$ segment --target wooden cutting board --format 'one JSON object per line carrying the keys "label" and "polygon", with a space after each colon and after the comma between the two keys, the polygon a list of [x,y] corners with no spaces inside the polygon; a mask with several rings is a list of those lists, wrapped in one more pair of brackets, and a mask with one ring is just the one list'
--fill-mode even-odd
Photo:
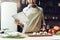
{"label": "wooden cutting board", "polygon": [[50,34],[38,34],[29,33],[25,34],[28,35],[30,37],[41,37],[48,36],[52,36],[52,34],[48,35]]}

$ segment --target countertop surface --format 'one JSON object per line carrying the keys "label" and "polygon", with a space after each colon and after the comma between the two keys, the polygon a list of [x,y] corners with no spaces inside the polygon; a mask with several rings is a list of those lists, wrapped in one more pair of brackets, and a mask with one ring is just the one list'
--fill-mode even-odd
{"label": "countertop surface", "polygon": [[21,37],[21,39],[9,38],[0,38],[0,40],[60,40],[60,36],[52,35],[54,36],[50,36],[46,37],[47,36],[43,37],[27,37],[22,39]]}
{"label": "countertop surface", "polygon": [[[60,35],[53,35],[51,36],[40,36],[36,37],[35,35],[35,37],[31,37],[21,38],[17,39],[19,38],[0,38],[0,40],[60,40]],[[19,32],[17,32],[13,33],[12,31],[12,33],[10,32],[13,36],[14,35],[17,33]],[[1,35],[6,35],[4,34],[0,34]],[[23,35],[23,34],[22,33],[22,35]]]}

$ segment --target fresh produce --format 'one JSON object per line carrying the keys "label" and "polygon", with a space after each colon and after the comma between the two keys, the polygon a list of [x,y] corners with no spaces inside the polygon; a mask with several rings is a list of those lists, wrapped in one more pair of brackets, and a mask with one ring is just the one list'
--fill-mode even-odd
{"label": "fresh produce", "polygon": [[57,31],[56,35],[60,35],[60,31]]}
{"label": "fresh produce", "polygon": [[60,27],[58,26],[54,26],[54,28],[52,29],[59,30],[60,30]]}
{"label": "fresh produce", "polygon": [[28,37],[28,36],[22,33],[16,32],[11,32],[6,34],[0,35],[0,37],[5,38],[24,38]]}
{"label": "fresh produce", "polygon": [[18,35],[15,36],[9,35],[2,38],[26,38],[24,36]]}
{"label": "fresh produce", "polygon": [[56,30],[54,29],[49,29],[48,32],[52,34],[55,34],[56,32]]}

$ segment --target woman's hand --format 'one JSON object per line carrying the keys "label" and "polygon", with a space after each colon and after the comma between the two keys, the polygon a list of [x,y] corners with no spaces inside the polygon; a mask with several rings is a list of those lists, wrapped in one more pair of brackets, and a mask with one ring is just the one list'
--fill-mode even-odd
{"label": "woman's hand", "polygon": [[23,22],[21,22],[17,19],[15,19],[15,23],[21,27],[23,28],[25,26],[21,23]]}

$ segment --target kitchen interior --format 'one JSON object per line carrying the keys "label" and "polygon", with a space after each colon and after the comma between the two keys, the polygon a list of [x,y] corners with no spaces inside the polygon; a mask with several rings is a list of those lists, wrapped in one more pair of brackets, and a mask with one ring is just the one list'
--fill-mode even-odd
{"label": "kitchen interior", "polygon": [[[29,37],[41,37],[41,36],[44,37],[44,36],[53,36],[53,35],[60,35],[60,0],[37,0],[36,3],[38,6],[43,8],[44,18],[46,23],[46,26],[45,26],[47,30],[47,32],[44,32],[44,33],[43,32],[37,33],[36,32],[33,32],[33,33],[29,33],[25,35],[28,35]],[[17,0],[15,1],[13,0],[13,2],[16,2],[17,3],[17,13],[21,12],[23,10],[23,8],[25,8],[28,4],[26,0]],[[22,31],[22,28],[20,28],[20,26],[18,26],[16,28],[17,28],[16,31],[21,32]],[[42,28],[42,31],[44,31],[44,28]],[[5,0],[6,1],[9,2],[9,1]],[[6,29],[4,29],[5,31]],[[2,33],[4,33],[3,31]],[[12,1],[12,0],[9,0]],[[18,30],[21,30],[21,31]],[[2,2],[3,2],[3,1]],[[16,10],[15,10],[16,11]],[[15,29],[14,29],[15,30]],[[14,32],[15,32],[15,31]]]}
{"label": "kitchen interior", "polygon": [[[46,27],[48,30],[49,28],[51,32],[51,30],[54,31],[55,26],[57,30],[57,26],[59,30],[60,28],[60,1],[58,0],[37,0],[36,3],[38,6],[43,8],[44,18],[46,23]],[[23,8],[27,6],[29,4],[24,0],[20,0],[21,8],[17,11],[19,12],[23,10]],[[53,32],[51,33],[56,33],[54,32]],[[23,5],[22,6],[22,4],[23,4]],[[18,31],[19,31],[19,30],[18,29]]]}

